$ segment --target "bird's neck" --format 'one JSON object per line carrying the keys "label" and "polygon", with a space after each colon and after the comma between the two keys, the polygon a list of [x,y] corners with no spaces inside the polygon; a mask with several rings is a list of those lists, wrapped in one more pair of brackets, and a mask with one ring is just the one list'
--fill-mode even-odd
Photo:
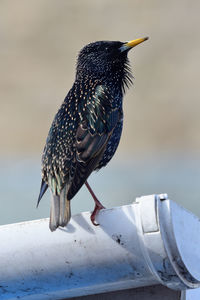
{"label": "bird's neck", "polygon": [[113,74],[100,74],[102,75],[96,74],[91,76],[91,74],[82,74],[80,73],[76,75],[75,84],[84,87],[88,87],[86,86],[93,87],[93,88],[98,85],[102,85],[106,86],[113,97],[116,95],[123,97],[123,77],[121,76],[122,75],[117,73]]}
{"label": "bird's neck", "polygon": [[89,69],[91,68],[78,68],[76,74],[76,82],[79,82],[82,86],[87,85],[88,85],[88,82],[96,83],[104,85],[109,89],[112,94],[114,98],[116,94],[122,98],[123,98],[123,93],[124,95],[126,89],[132,82],[132,76],[130,68],[128,58],[124,63],[120,63],[120,62],[116,65],[110,66],[109,64],[105,70],[104,68],[104,73],[101,69],[95,68]]}

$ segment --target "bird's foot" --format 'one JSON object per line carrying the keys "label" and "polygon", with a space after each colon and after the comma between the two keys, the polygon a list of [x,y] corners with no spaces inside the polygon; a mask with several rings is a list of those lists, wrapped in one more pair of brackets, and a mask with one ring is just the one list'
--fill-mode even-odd
{"label": "bird's foot", "polygon": [[95,218],[98,213],[100,210],[105,208],[97,198],[92,189],[87,181],[86,180],[85,184],[93,198],[95,203],[95,207],[92,213],[90,218],[92,223],[94,224],[92,225],[98,226],[99,224],[95,222]]}
{"label": "bird's foot", "polygon": [[95,202],[95,207],[92,213],[90,218],[92,223],[93,223],[93,225],[97,226],[100,224],[96,223],[95,219],[96,217],[96,216],[100,210],[105,208],[98,200],[96,201]]}

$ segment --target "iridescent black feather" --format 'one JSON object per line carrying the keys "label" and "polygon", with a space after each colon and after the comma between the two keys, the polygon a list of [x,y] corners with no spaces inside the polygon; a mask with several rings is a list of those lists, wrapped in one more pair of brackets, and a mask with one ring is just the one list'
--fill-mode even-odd
{"label": "iridescent black feather", "polygon": [[122,129],[123,120],[122,101],[123,95],[126,89],[132,81],[132,77],[127,56],[127,51],[121,51],[122,42],[113,42],[103,41],[89,44],[81,50],[78,59],[76,77],[73,86],[69,92],[55,117],[49,132],[43,154],[42,161],[42,183],[38,203],[41,199],[47,188],[50,187],[53,195],[52,206],[50,218],[50,228],[53,232],[58,226],[65,226],[70,218],[70,201],[79,190],[93,171],[99,169],[107,164],[115,153],[120,140]]}

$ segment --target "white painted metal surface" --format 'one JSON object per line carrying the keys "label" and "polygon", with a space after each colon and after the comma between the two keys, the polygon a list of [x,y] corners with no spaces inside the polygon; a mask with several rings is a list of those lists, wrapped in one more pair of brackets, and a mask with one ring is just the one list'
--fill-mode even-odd
{"label": "white painted metal surface", "polygon": [[200,286],[200,243],[199,239],[200,233],[200,222],[196,217],[168,199],[166,195],[152,195],[138,198],[134,204],[101,211],[97,220],[101,226],[95,227],[90,223],[90,213],[84,213],[73,217],[66,229],[59,229],[52,234],[48,228],[48,219],[34,221],[8,225],[0,226],[0,299],[21,299],[34,300],[67,298],[84,295],[157,284],[162,284],[173,289],[195,288]]}
{"label": "white painted metal surface", "polygon": [[199,288],[197,289],[187,290],[183,292],[183,296],[182,296],[181,300],[200,300],[200,290]]}

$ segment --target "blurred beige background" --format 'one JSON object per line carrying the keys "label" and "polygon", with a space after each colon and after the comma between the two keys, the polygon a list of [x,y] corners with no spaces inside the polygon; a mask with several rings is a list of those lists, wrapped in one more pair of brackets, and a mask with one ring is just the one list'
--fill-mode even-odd
{"label": "blurred beige background", "polygon": [[7,0],[0,2],[0,85],[0,95],[1,149],[2,153],[30,152],[37,153],[41,151],[51,122],[54,115],[71,86],[74,79],[75,63],[78,51],[89,42],[102,39],[127,41],[138,37],[149,36],[149,41],[136,48],[129,55],[135,77],[134,86],[128,92],[124,102],[125,118],[125,126],[120,152],[127,151],[131,154],[138,152],[170,150],[193,151],[199,151],[200,147],[199,129],[200,91],[199,87],[200,67],[200,1],[139,1],[133,0],[117,1],[105,0],[97,1],[87,0],[83,1],[61,0],[57,1],[47,0],[21,0],[15,1]]}
{"label": "blurred beige background", "polygon": [[[25,171],[18,171],[25,156],[35,159],[33,165],[37,165],[37,182],[31,191],[31,199],[37,197],[37,191],[40,179],[40,158],[49,128],[55,114],[74,80],[76,59],[79,51],[85,44],[97,40],[116,40],[125,41],[146,36],[151,37],[148,41],[135,48],[129,55],[135,79],[133,87],[127,92],[124,103],[125,122],[123,136],[115,160],[127,165],[122,174],[127,174],[128,166],[137,162],[134,177],[129,186],[130,192],[135,187],[135,193],[168,192],[176,180],[180,181],[178,185],[173,187],[172,198],[179,199],[189,190],[193,192],[193,206],[187,205],[188,194],[183,203],[198,214],[200,172],[198,173],[200,145],[200,120],[199,116],[200,106],[200,90],[199,86],[200,64],[200,2],[196,0],[190,1],[127,0],[123,1],[105,0],[98,1],[86,0],[82,1],[62,0],[20,0],[16,1],[1,0],[0,5],[0,133],[1,144],[0,152],[3,163],[2,172],[3,184],[7,186],[4,197],[8,197],[7,193],[15,180],[19,180],[19,172],[22,177],[20,182],[24,181],[23,176],[30,175],[32,163],[28,162]],[[158,180],[168,168],[167,190],[160,191]],[[135,183],[140,169],[144,187],[140,190],[138,187],[141,182]],[[144,176],[148,168],[157,168],[157,172]],[[16,175],[12,181],[13,165],[17,160]],[[20,193],[13,192],[14,198],[19,198],[23,191],[23,184]],[[149,182],[153,182],[149,189],[145,189]],[[25,211],[23,218],[30,218]],[[185,178],[179,180],[184,172]],[[165,178],[161,186],[165,187]],[[180,191],[185,187],[185,193]],[[36,178],[36,170],[33,177]]]}

